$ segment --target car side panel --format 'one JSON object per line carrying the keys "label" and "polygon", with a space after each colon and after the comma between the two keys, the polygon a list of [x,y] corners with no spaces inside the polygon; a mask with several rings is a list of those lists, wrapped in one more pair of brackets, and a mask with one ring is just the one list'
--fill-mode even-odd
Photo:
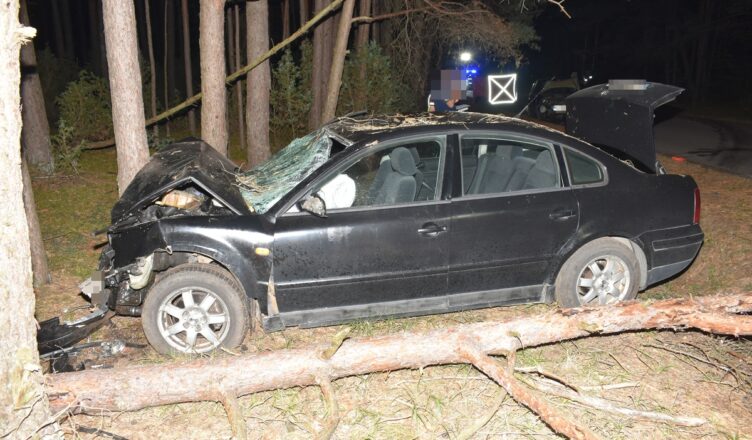
{"label": "car side panel", "polygon": [[[583,151],[601,161],[608,168],[608,181],[605,186],[573,186],[573,192],[579,204],[580,224],[574,239],[560,250],[559,266],[572,253],[586,243],[600,237],[611,236],[628,238],[641,247],[646,257],[649,274],[652,269],[663,265],[684,262],[683,268],[689,265],[699,249],[703,236],[699,225],[692,225],[694,201],[693,192],[696,185],[692,177],[676,175],[653,175],[640,172],[607,155]],[[675,243],[665,242],[662,250],[660,240],[679,239],[679,251],[671,250]],[[648,278],[648,285],[670,276],[659,276],[655,274]],[[551,273],[550,283],[555,279],[556,273]]]}

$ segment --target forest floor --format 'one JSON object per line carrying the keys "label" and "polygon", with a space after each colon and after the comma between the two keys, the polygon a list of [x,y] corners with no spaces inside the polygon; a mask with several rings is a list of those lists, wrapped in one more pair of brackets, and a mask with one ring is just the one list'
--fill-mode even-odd
{"label": "forest floor", "polygon": [[[580,387],[617,384],[632,385],[624,388],[588,392],[624,406],[669,414],[702,417],[709,422],[696,428],[638,421],[590,409],[560,398],[545,397],[569,417],[586,425],[605,439],[688,438],[752,439],[752,340],[709,336],[698,332],[663,331],[601,336],[522,350],[516,359],[519,366],[541,366]],[[454,438],[484,415],[494,414],[471,438],[530,439],[560,438],[528,410],[505,395],[497,385],[473,368],[462,364],[354,377],[334,381],[342,419],[333,437],[339,439],[373,439]],[[85,152],[77,174],[34,178],[36,202],[55,282],[37,291],[37,317],[40,321],[60,314],[63,309],[86,304],[76,285],[96,267],[102,236],[93,237],[90,232],[108,225],[109,211],[117,196],[115,151]],[[660,158],[670,172],[693,175],[702,190],[702,226],[707,239],[696,261],[684,274],[639,294],[639,300],[719,294],[735,291],[752,291],[752,181],[693,164]],[[62,424],[69,438],[187,439],[231,438],[231,430],[221,404],[207,402],[164,406],[133,412],[68,417]],[[240,399],[250,438],[311,438],[321,426],[326,410],[318,387],[302,387],[254,394]],[[502,320],[542,312],[554,306],[540,304],[488,309],[426,317],[354,323],[353,337],[425,330],[484,320]],[[300,347],[329,340],[342,326],[313,329],[290,329],[270,334],[257,333],[248,337],[239,351],[249,353]],[[135,344],[146,344],[138,318],[115,317],[111,325],[93,335],[93,339],[120,338]],[[109,362],[115,366],[172,361],[147,347],[127,349],[121,356]]]}

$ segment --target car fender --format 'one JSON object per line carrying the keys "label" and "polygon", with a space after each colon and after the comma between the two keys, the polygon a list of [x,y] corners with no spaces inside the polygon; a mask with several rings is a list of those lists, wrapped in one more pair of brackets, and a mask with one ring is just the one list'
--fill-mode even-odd
{"label": "car fender", "polygon": [[258,224],[247,217],[233,216],[220,218],[202,217],[170,218],[138,225],[113,232],[110,237],[112,246],[115,251],[114,267],[123,267],[132,263],[139,257],[143,257],[159,251],[170,254],[178,252],[199,254],[211,259],[224,267],[236,277],[249,297],[263,301],[266,297],[265,287],[259,281],[268,279],[271,269],[271,257],[253,251],[259,248],[271,248],[272,236],[258,230]]}
{"label": "car fender", "polygon": [[640,266],[640,290],[645,289],[647,282],[647,274],[648,268],[644,244],[638,237],[634,237],[624,231],[616,231],[609,233],[604,233],[584,235],[578,231],[557,253],[551,262],[548,277],[545,284],[553,285],[564,263],[579,249],[588,243],[601,238],[613,238],[630,247],[635,254]]}

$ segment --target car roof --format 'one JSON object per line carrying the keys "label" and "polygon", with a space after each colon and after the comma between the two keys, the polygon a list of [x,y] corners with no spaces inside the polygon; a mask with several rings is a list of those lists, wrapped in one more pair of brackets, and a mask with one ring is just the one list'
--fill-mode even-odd
{"label": "car roof", "polygon": [[324,128],[331,133],[336,140],[347,146],[359,143],[367,143],[376,140],[413,134],[426,134],[459,130],[491,130],[498,129],[536,136],[540,136],[551,140],[571,143],[573,139],[581,144],[582,141],[557,130],[535,123],[517,118],[500,115],[469,112],[449,112],[447,113],[427,113],[384,115],[367,115],[359,114],[340,117],[326,124]]}

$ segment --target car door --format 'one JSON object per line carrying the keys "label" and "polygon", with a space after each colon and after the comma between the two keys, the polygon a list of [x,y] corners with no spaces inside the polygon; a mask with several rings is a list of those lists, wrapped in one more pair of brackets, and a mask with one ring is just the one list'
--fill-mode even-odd
{"label": "car door", "polygon": [[[294,212],[295,208],[279,217],[275,226],[273,270],[278,305],[283,319],[287,325],[310,325],[384,315],[406,315],[424,311],[438,311],[443,307],[447,283],[448,253],[449,201],[441,199],[443,170],[446,156],[445,137],[421,137],[372,147],[353,155],[313,184],[310,193],[322,194],[329,193],[329,182],[354,182],[354,197],[344,195],[337,200],[327,200],[328,207],[325,219],[306,212]],[[417,163],[424,159],[421,171]],[[302,313],[316,308],[316,313]],[[426,195],[427,187],[432,188],[430,195]]]}
{"label": "car door", "polygon": [[543,284],[553,257],[576,231],[578,220],[577,203],[570,189],[563,184],[554,146],[545,142],[495,134],[474,134],[461,136],[459,156],[462,162],[460,193],[455,189],[452,207],[448,304],[455,307],[464,303],[486,305],[500,304],[535,300],[541,297]]}

